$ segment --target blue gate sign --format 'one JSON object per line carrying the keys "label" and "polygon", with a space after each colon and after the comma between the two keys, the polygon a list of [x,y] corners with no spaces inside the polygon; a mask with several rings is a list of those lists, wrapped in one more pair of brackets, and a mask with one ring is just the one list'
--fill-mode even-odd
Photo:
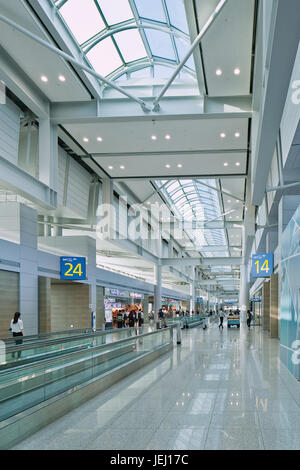
{"label": "blue gate sign", "polygon": [[82,257],[60,257],[61,270],[61,274],[60,278],[64,280],[68,279],[71,280],[86,280],[86,258]]}
{"label": "blue gate sign", "polygon": [[273,275],[274,267],[274,257],[273,253],[265,253],[263,254],[257,254],[252,256],[252,277],[256,278],[269,277],[272,273]]}

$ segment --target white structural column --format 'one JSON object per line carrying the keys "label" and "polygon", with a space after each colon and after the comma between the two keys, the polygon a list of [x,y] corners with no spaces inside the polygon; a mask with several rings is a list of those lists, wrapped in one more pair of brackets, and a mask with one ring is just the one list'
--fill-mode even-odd
{"label": "white structural column", "polygon": [[57,126],[51,122],[49,118],[45,119],[40,119],[39,122],[39,177],[40,181],[41,181],[52,189],[56,191],[58,184],[58,133]]}
{"label": "white structural column", "polygon": [[155,277],[156,282],[154,292],[154,304],[155,320],[157,320],[158,316],[158,312],[162,305],[162,267],[160,263],[158,263],[155,267]]}
{"label": "white structural column", "polygon": [[240,290],[239,301],[239,305],[241,312],[241,321],[244,322],[246,321],[246,314],[248,309],[249,299],[249,294],[248,273],[248,264],[245,263],[240,266]]}
{"label": "white structural column", "polygon": [[24,330],[26,335],[30,335],[38,333],[39,326],[38,323],[38,263],[37,240],[37,212],[33,209],[20,203],[19,208],[20,234],[20,268],[19,291],[19,307],[24,323]]}
{"label": "white structural column", "polygon": [[88,262],[87,267],[87,277],[89,288],[89,307],[91,315],[91,328],[92,326],[95,330],[97,326],[97,318],[96,314],[97,308],[97,299],[96,276],[96,242],[97,241],[90,237],[88,239],[88,246],[87,250],[88,254],[87,259]]}
{"label": "white structural column", "polygon": [[195,295],[195,267],[191,267],[191,274],[192,282],[190,285],[190,312],[191,314],[193,310],[195,313],[195,300],[196,302]]}

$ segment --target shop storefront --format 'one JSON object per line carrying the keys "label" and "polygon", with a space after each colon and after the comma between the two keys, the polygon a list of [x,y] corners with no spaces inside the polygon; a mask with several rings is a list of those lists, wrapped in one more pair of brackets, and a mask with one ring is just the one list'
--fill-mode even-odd
{"label": "shop storefront", "polygon": [[253,323],[257,325],[260,325],[261,323],[262,309],[262,292],[260,289],[260,291],[256,293],[254,297],[250,299],[250,310],[252,311],[253,315]]}
{"label": "shop storefront", "polygon": [[117,322],[116,318],[119,310],[124,310],[128,315],[131,310],[139,311],[137,310],[143,310],[143,306],[144,294],[140,293],[133,292],[111,288],[105,288],[104,305],[105,314],[105,318],[106,324],[110,324],[114,327],[117,327]]}

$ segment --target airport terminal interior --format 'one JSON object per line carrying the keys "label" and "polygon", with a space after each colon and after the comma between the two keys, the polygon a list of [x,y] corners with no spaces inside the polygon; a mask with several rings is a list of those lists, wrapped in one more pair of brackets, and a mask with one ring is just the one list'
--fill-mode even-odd
{"label": "airport terminal interior", "polygon": [[0,450],[300,450],[300,0],[0,0]]}

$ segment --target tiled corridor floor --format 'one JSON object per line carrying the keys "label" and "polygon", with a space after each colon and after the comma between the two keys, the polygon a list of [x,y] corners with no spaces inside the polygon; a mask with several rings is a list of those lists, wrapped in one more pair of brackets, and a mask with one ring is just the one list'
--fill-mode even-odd
{"label": "tiled corridor floor", "polygon": [[219,331],[216,325],[212,325],[207,331],[197,328],[184,332],[182,345],[166,355],[128,377],[98,396],[21,443],[15,449],[148,449],[161,450],[178,449],[182,450],[207,449],[300,449],[300,385],[279,361],[279,340],[272,340],[258,327],[234,329]]}

